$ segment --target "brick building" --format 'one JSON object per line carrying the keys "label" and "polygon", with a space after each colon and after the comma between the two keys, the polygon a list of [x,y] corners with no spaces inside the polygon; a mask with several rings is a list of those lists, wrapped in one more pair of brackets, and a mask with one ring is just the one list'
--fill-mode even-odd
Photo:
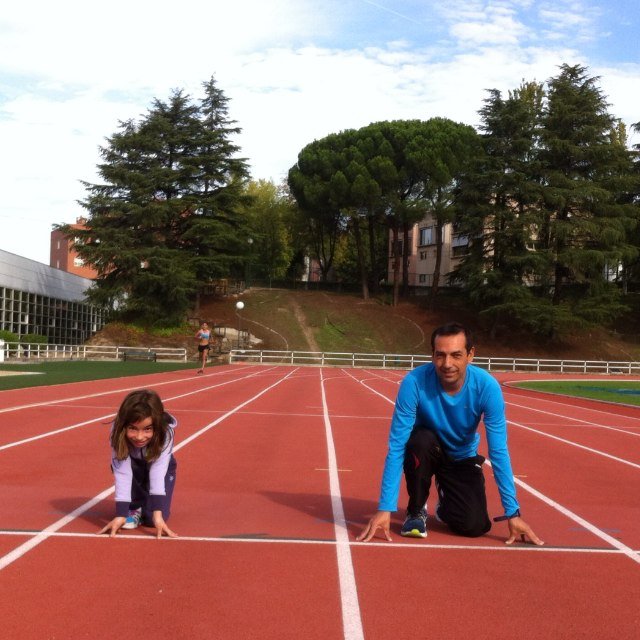
{"label": "brick building", "polygon": [[[50,250],[50,266],[88,279],[94,279],[97,275],[95,270],[91,267],[84,264],[82,260],[73,248],[74,243],[78,242],[79,238],[66,236],[60,230],[53,230],[51,233]],[[75,224],[69,225],[73,228],[78,229],[86,229],[86,219],[82,217],[78,217]]]}

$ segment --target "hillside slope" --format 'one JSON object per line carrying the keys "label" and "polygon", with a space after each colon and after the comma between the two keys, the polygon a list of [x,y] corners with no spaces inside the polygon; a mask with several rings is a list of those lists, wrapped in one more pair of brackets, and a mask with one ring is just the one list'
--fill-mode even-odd
{"label": "hillside slope", "polygon": [[[161,337],[118,323],[109,325],[91,339],[89,343],[131,346],[161,346],[186,347],[192,360],[196,357],[195,332],[200,321],[207,321],[211,326],[228,327],[226,346],[236,346],[238,326],[260,341],[257,346],[263,349],[309,351],[403,354],[430,354],[430,335],[434,328],[448,321],[460,321],[470,327],[475,335],[477,355],[485,357],[504,357],[624,361],[640,361],[640,344],[632,326],[628,326],[632,339],[625,340],[620,336],[604,330],[595,330],[575,335],[561,342],[537,339],[525,334],[513,334],[494,339],[485,331],[472,310],[444,304],[436,311],[426,309],[422,298],[402,303],[395,308],[378,300],[365,301],[355,295],[318,291],[252,288],[239,296],[223,298],[205,298],[191,320],[192,326],[181,333]],[[235,306],[239,298],[246,304],[238,316]]]}
{"label": "hillside slope", "polygon": [[[424,308],[424,300],[405,302],[394,308],[377,300],[365,301],[354,295],[320,291],[272,289],[251,289],[237,298],[216,299],[210,298],[202,301],[198,317],[212,324],[234,327],[240,326],[262,341],[260,348],[314,351],[429,354],[430,350],[430,335],[434,328],[453,319],[467,324],[475,334],[478,355],[530,358],[617,360],[640,360],[640,345],[623,339],[603,330],[590,331],[559,342],[552,342],[521,334],[492,339],[479,323],[475,314],[470,310],[452,306],[434,311]],[[239,298],[246,304],[239,319],[234,304]]]}

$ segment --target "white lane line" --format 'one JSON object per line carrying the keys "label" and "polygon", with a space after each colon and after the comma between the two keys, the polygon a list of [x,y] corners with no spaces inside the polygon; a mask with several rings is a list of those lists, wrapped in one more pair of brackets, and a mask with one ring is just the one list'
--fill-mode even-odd
{"label": "white lane line", "polygon": [[[174,447],[174,451],[177,451],[204,433],[241,409],[254,401],[286,380],[295,373],[298,369],[293,369],[283,377],[271,385],[244,402],[241,403],[235,407],[187,438]],[[251,377],[256,374],[252,374],[246,377]]]}
{"label": "white lane line", "polygon": [[525,425],[509,420],[508,423],[522,429],[524,429],[543,436],[563,443],[618,462],[636,468],[640,469],[640,464],[635,463],[627,460],[580,444]]}
{"label": "white lane line", "polygon": [[0,558],[0,571],[7,566],[47,539],[51,534],[56,532],[87,511],[114,492],[114,487],[110,487],[59,520],[45,528],[45,529],[7,554]]}
{"label": "white lane line", "polygon": [[[13,442],[0,446],[0,451],[49,437],[90,424],[103,420],[107,420],[115,415],[115,413],[111,413],[96,417],[89,420],[51,431],[18,441]],[[259,372],[255,372],[245,376],[236,378],[220,383],[201,388],[182,394],[167,398],[163,400],[164,404],[173,400],[179,399],[205,391],[206,391],[249,378],[257,376]],[[103,395],[101,392],[95,395]],[[139,387],[132,387],[133,390]]]}
{"label": "white lane line", "polygon": [[[511,546],[506,545],[434,544],[425,540],[407,543],[380,541],[361,542],[351,541],[348,546],[369,548],[374,547],[392,549],[413,549],[417,551],[443,550],[482,551],[502,551],[510,553],[554,553],[616,555],[625,555],[623,551],[617,549],[590,547],[567,547],[547,545],[540,547],[528,543],[523,545],[516,543]],[[337,546],[337,541],[332,539],[316,539],[264,537],[257,536],[226,536],[222,537],[210,536],[180,536],[176,538],[162,538],[161,540],[175,544],[179,542],[240,543]],[[90,538],[104,540],[117,540],[124,542],[158,541],[156,536],[151,534],[146,535],[136,534],[131,535],[119,534],[113,539],[105,535],[100,536],[95,533],[65,532],[49,532],[46,537],[53,538]],[[0,530],[0,536],[24,537],[42,532],[30,531]]]}
{"label": "white lane line", "polygon": [[[70,402],[126,392],[140,388],[145,385],[137,385],[101,392],[88,394],[67,398],[55,400],[51,400],[4,408],[0,409],[0,413],[4,413],[39,407],[65,403]],[[187,378],[181,378],[159,382],[155,382],[149,385],[154,387],[194,380],[194,375]],[[196,378],[199,379],[205,379],[208,377],[220,376],[232,372],[229,370],[225,370],[210,374],[205,375],[204,378]],[[100,380],[92,381],[93,382],[100,382]]]}
{"label": "white lane line", "polygon": [[[539,499],[586,529],[594,535],[600,538],[615,548],[634,561],[640,564],[640,554],[610,535],[590,523],[586,520],[540,492],[518,478],[514,478],[515,483]],[[489,466],[492,463],[488,462]]]}
{"label": "white lane line", "polygon": [[340,487],[337,460],[326,398],[323,371],[320,367],[320,382],[329,467],[329,482],[335,534],[342,614],[343,630],[345,640],[363,640],[364,636],[352,559],[351,555],[348,530],[343,508]]}
{"label": "white lane line", "polygon": [[[640,556],[632,549],[590,523],[553,500],[549,498],[518,478],[514,478],[514,482],[523,489],[555,509],[582,526],[592,533],[620,551],[634,561],[640,563]],[[549,437],[605,457],[636,467],[640,466],[625,460],[577,444],[519,424],[508,420],[509,423],[534,432],[544,436]],[[369,387],[364,382],[360,383],[378,395],[386,399],[389,403],[394,404],[394,402]],[[487,464],[491,466],[490,462],[487,458]]]}
{"label": "white lane line", "polygon": [[[362,372],[371,376],[371,379],[378,380],[399,386],[405,376],[403,376],[395,380],[388,377],[380,374],[376,371],[368,370],[362,370]],[[362,378],[361,381],[367,380],[367,378]],[[343,371],[347,372],[343,368],[342,372]]]}
{"label": "white lane line", "polygon": [[[93,507],[114,492],[114,487],[110,487],[80,506],[72,512],[46,528],[35,536],[4,556],[0,557],[0,571],[4,568],[27,553],[60,529]],[[296,370],[295,368],[283,377],[248,400],[242,403],[219,418],[207,425],[191,436],[177,445],[173,450],[176,451],[221,422],[221,421],[235,413],[240,409],[277,386],[291,376]]]}
{"label": "white lane line", "polygon": [[[558,413],[526,406],[511,402],[506,403],[511,407],[515,407],[567,420],[585,425],[591,426],[622,433],[640,438],[640,433],[635,433],[624,428],[613,427],[608,425],[605,425]],[[628,428],[631,429],[638,428],[631,424]],[[626,416],[619,416],[623,419],[627,418]],[[635,421],[635,418],[628,418]]]}
{"label": "white lane line", "polygon": [[[515,392],[515,390],[528,391],[533,394],[537,394],[541,397],[530,397],[535,401],[543,403],[560,405],[564,408],[568,407],[566,401],[567,396],[563,394],[559,394],[547,391],[534,390],[516,386],[510,381],[501,383],[505,397],[508,395],[522,399],[523,395]],[[582,400],[596,402],[600,402],[614,406],[618,405],[627,408],[631,407],[637,409],[639,405],[631,405],[627,404],[595,400],[595,399],[578,396],[573,396],[578,400]],[[581,405],[574,405],[575,408],[592,413],[597,413],[611,416],[611,411],[604,410],[589,406]],[[596,380],[575,380],[567,379],[562,382],[599,382]],[[621,418],[629,420],[637,420],[639,419],[629,415],[620,415]],[[534,382],[533,380],[529,381],[516,381],[519,382]]]}
{"label": "white lane line", "polygon": [[341,371],[345,373],[355,381],[362,385],[366,388],[373,393],[377,395],[386,401],[392,404],[396,404],[386,396],[370,386],[362,380],[360,380],[351,374],[349,371],[342,369]]}

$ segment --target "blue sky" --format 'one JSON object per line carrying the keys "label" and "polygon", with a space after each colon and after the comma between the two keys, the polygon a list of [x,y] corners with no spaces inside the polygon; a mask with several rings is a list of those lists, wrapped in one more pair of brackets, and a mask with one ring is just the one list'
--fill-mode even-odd
{"label": "blue sky", "polygon": [[76,202],[85,196],[80,180],[98,181],[99,146],[117,130],[119,121],[144,115],[154,98],[166,99],[175,87],[199,97],[201,83],[213,75],[230,100],[230,115],[243,130],[237,141],[250,164],[253,177],[282,181],[303,145],[334,132],[380,120],[442,116],[476,126],[486,89],[510,90],[525,80],[543,81],[557,74],[561,63],[586,65],[611,103],[610,112],[628,124],[640,121],[640,4],[635,0],[556,0],[552,2],[527,0],[184,0],[178,4],[164,0],[113,0],[98,11],[83,0],[28,0],[6,6],[0,15],[0,162],[2,196],[0,210],[0,248],[48,264],[51,224],[73,221],[84,212]]}

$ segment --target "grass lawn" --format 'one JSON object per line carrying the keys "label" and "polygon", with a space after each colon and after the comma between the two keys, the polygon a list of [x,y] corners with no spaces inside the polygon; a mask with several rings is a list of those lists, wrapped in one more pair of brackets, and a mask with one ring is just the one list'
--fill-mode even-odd
{"label": "grass lawn", "polygon": [[9,364],[0,364],[0,390],[5,390],[101,379],[122,377],[186,369],[193,369],[198,367],[192,362],[167,363],[163,362],[133,361],[68,361],[66,362],[48,362]]}
{"label": "grass lawn", "polygon": [[617,403],[640,406],[640,381],[608,380],[595,380],[593,381],[531,381],[511,385],[521,388],[599,400]]}

